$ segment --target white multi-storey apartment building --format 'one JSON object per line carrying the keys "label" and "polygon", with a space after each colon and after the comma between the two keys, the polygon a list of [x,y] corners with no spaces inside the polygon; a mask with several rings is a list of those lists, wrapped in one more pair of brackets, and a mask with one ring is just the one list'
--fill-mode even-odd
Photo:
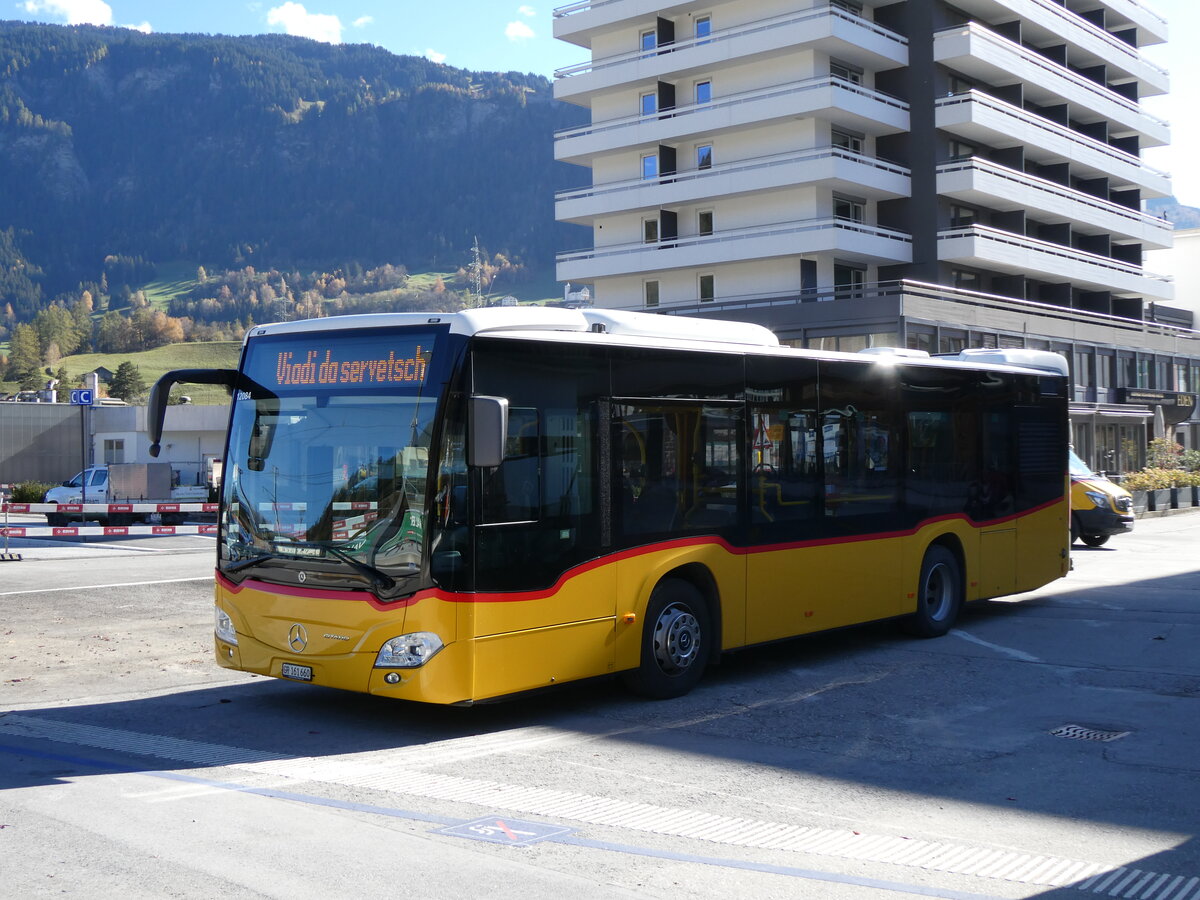
{"label": "white multi-storey apartment building", "polygon": [[1143,436],[1153,411],[1125,396],[1152,397],[1192,445],[1200,433],[1182,426],[1200,375],[1200,341],[1171,310],[1173,284],[1143,267],[1143,251],[1171,246],[1171,224],[1143,212],[1143,200],[1170,194],[1169,176],[1142,161],[1141,150],[1167,142],[1168,125],[1142,108],[1141,98],[1168,90],[1168,74],[1141,54],[1140,47],[1167,39],[1166,21],[1136,0],[696,0],[582,0],[555,11],[555,35],[590,52],[590,60],[557,72],[555,97],[590,109],[590,123],[556,134],[555,158],[591,170],[588,185],[557,196],[556,218],[592,229],[592,246],[559,254],[558,279],[589,286],[596,305],[758,320],[799,345],[851,349],[886,343],[949,353],[965,346],[1027,346],[1059,350],[1071,360],[1076,382],[1076,443],[1103,468],[1134,463],[1118,457],[1129,438]]}

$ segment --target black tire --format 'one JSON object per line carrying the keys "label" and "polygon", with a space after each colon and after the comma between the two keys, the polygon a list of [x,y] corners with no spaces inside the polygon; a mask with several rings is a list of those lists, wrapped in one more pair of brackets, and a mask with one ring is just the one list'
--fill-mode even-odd
{"label": "black tire", "polygon": [[641,659],[639,667],[624,674],[623,679],[628,688],[639,695],[654,699],[667,699],[681,696],[692,690],[702,677],[710,652],[712,636],[711,619],[703,597],[695,587],[680,579],[667,579],[655,588],[647,608],[641,641]]}
{"label": "black tire", "polygon": [[918,583],[916,611],[902,621],[902,627],[907,633],[921,637],[936,637],[946,634],[953,626],[962,608],[964,595],[962,571],[957,556],[944,546],[937,544],[928,549],[922,564]]}
{"label": "black tire", "polygon": [[1085,534],[1080,537],[1086,546],[1095,548],[1103,545],[1108,542],[1111,535]]}
{"label": "black tire", "polygon": [[67,523],[67,518],[66,514],[54,513],[46,513],[47,525],[51,527],[64,527]]}

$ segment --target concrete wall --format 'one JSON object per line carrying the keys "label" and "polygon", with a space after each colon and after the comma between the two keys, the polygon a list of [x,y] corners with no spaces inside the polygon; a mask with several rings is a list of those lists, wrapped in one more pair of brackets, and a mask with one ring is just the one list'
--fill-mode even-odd
{"label": "concrete wall", "polygon": [[81,437],[82,433],[81,408],[62,404],[0,403],[0,483],[16,483],[27,481],[58,483],[71,477],[81,469],[82,456]]}

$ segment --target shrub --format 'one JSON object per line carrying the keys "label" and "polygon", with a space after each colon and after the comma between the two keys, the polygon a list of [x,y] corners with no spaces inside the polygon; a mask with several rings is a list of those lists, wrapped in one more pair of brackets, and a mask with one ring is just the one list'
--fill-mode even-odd
{"label": "shrub", "polygon": [[1139,490],[1160,490],[1175,487],[1183,487],[1200,483],[1200,478],[1196,478],[1200,473],[1189,473],[1179,469],[1173,469],[1154,467],[1148,467],[1139,471],[1126,474],[1121,480],[1121,486],[1130,491]]}
{"label": "shrub", "polygon": [[54,485],[33,481],[26,481],[14,485],[11,499],[12,503],[37,503],[42,502],[46,492]]}
{"label": "shrub", "polygon": [[1150,440],[1147,451],[1147,468],[1173,469],[1182,468],[1181,459],[1184,451],[1182,446],[1171,439],[1163,437]]}
{"label": "shrub", "polygon": [[1193,473],[1200,473],[1200,450],[1193,449],[1182,452],[1179,462],[1181,467]]}

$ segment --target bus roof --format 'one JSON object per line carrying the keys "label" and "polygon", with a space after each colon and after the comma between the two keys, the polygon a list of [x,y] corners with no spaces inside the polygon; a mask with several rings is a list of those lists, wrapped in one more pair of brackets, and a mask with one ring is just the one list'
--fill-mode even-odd
{"label": "bus roof", "polygon": [[805,350],[782,346],[777,336],[766,327],[752,323],[594,308],[580,309],[528,306],[472,309],[454,313],[384,313],[332,317],[256,326],[247,333],[246,340],[257,336],[351,329],[448,325],[451,333],[472,336],[487,336],[661,347],[666,343],[684,349],[702,349],[810,356],[820,358],[974,368],[1000,368],[1068,375],[1067,362],[1061,355],[1047,351],[1016,349],[971,349],[952,356],[930,357],[927,353],[899,348],[875,348],[859,353]]}

